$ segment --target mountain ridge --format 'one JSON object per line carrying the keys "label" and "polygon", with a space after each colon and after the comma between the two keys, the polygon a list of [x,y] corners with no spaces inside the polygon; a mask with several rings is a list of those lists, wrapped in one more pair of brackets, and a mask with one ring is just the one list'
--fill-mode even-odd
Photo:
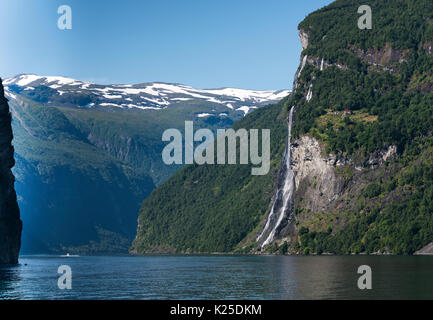
{"label": "mountain ridge", "polygon": [[[291,90],[254,90],[225,87],[213,89],[197,89],[182,84],[159,82],[146,82],[138,84],[120,84],[100,85],[60,76],[40,76],[33,74],[21,74],[5,80],[6,90],[12,93],[21,93],[43,104],[61,106],[73,106],[81,108],[95,108],[108,107],[124,109],[156,110],[166,108],[184,101],[195,100],[219,104],[224,106],[231,111],[248,113],[251,107],[255,108],[268,103],[277,101],[289,94]],[[74,105],[69,102],[71,93],[80,93],[82,96],[80,101]]]}

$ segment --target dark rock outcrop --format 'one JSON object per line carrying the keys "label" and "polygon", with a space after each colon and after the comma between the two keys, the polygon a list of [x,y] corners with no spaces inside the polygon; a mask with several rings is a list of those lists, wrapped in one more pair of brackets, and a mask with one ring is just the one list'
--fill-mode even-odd
{"label": "dark rock outcrop", "polygon": [[14,186],[14,177],[11,170],[15,163],[14,158],[14,150],[11,144],[12,138],[11,116],[9,109],[8,101],[4,96],[4,91],[1,79],[0,80],[0,264],[14,264],[18,262],[18,256],[20,248],[22,224],[15,191]]}
{"label": "dark rock outcrop", "polygon": [[399,50],[393,49],[391,45],[388,42],[385,47],[380,49],[375,48],[371,48],[365,51],[362,50],[353,46],[352,47],[357,55],[365,61],[371,65],[379,65],[383,66],[387,65],[391,63],[401,63],[407,61],[406,56],[409,52],[409,49],[403,50]]}
{"label": "dark rock outcrop", "polygon": [[392,73],[396,73],[399,72],[399,65],[404,62],[407,62],[407,57],[411,51],[409,49],[399,50],[392,48],[391,44],[387,43],[384,48],[372,48],[365,50],[360,49],[355,46],[350,46],[350,49],[362,60],[367,63],[371,66],[381,69],[383,71],[388,71]]}

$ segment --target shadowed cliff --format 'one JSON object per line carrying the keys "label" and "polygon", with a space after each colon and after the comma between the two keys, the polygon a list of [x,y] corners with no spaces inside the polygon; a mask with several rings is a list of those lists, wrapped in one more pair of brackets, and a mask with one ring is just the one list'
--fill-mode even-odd
{"label": "shadowed cliff", "polygon": [[18,262],[18,256],[20,248],[22,224],[14,187],[14,177],[10,169],[15,165],[14,157],[14,150],[11,142],[13,138],[11,124],[11,116],[9,110],[8,100],[4,97],[4,89],[0,78],[0,264],[14,264]]}

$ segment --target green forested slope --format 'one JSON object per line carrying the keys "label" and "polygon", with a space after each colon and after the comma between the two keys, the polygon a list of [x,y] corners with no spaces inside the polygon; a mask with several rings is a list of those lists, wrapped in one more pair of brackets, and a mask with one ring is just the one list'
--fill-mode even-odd
{"label": "green forested slope", "polygon": [[144,201],[140,212],[138,232],[131,251],[135,253],[156,252],[222,252],[233,251],[242,240],[257,227],[262,220],[268,208],[273,191],[275,174],[280,164],[287,133],[286,117],[287,113],[286,101],[282,100],[279,104],[265,107],[250,114],[234,125],[234,129],[242,128],[271,129],[271,169],[268,175],[262,176],[252,176],[250,165],[193,165],[187,166],[178,171],[165,183],[160,186]]}

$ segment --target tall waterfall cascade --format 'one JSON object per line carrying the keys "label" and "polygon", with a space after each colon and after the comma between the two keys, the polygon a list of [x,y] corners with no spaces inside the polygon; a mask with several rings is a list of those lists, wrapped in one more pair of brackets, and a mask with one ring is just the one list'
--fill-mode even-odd
{"label": "tall waterfall cascade", "polygon": [[[260,243],[262,248],[274,241],[280,230],[281,225],[285,218],[289,218],[293,210],[293,198],[295,190],[295,185],[294,174],[291,168],[291,134],[293,122],[293,115],[296,106],[292,106],[289,113],[288,122],[288,133],[287,142],[282,165],[277,180],[277,190],[274,198],[273,203],[264,228],[260,235],[255,240]],[[306,55],[301,58],[301,64],[295,76],[293,86],[294,91],[298,86],[298,80],[307,62],[308,56]],[[310,87],[307,99],[312,99],[312,87]]]}
{"label": "tall waterfall cascade", "polygon": [[288,122],[288,135],[286,148],[283,160],[283,164],[278,177],[278,187],[271,210],[268,216],[267,221],[263,230],[256,240],[258,242],[263,241],[261,245],[263,247],[271,243],[275,238],[283,220],[290,215],[293,207],[293,197],[295,186],[294,175],[290,165],[291,157],[291,132],[293,120],[293,114],[295,107],[294,105],[290,110]]}

